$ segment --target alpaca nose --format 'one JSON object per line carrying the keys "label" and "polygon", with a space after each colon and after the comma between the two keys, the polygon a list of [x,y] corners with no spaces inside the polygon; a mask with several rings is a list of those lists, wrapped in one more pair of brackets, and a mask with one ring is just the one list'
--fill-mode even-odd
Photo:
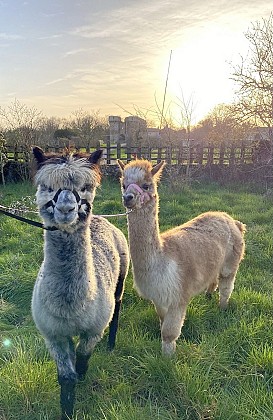
{"label": "alpaca nose", "polygon": [[127,194],[124,194],[123,197],[125,204],[129,203],[134,197],[135,196],[131,193]]}
{"label": "alpaca nose", "polygon": [[75,210],[75,206],[69,205],[71,204],[67,205],[65,205],[61,204],[63,205],[57,205],[56,207],[58,211],[64,214],[66,214]]}
{"label": "alpaca nose", "polygon": [[71,191],[67,190],[63,190],[60,194],[57,201],[56,205],[56,209],[60,212],[64,214],[67,214],[74,211],[76,207],[75,206],[76,202],[74,194]]}

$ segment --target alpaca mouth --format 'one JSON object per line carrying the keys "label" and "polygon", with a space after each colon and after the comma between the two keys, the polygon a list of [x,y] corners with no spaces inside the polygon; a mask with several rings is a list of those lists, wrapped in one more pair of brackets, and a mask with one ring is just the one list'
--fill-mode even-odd
{"label": "alpaca mouth", "polygon": [[130,199],[132,198],[126,199],[124,196],[123,201],[123,203],[126,208],[128,209],[132,209],[137,206],[135,205],[137,204],[135,199]]}
{"label": "alpaca mouth", "polygon": [[128,204],[130,205],[125,205],[125,208],[129,210],[132,210],[137,206],[133,204]]}
{"label": "alpaca mouth", "polygon": [[64,226],[75,225],[79,219],[79,215],[76,209],[69,211],[65,212],[59,211],[56,206],[54,209],[50,208],[51,212],[49,209],[41,208],[40,210],[40,214],[44,221],[47,226],[53,226],[57,227],[60,226]]}
{"label": "alpaca mouth", "polygon": [[56,217],[55,215],[55,223],[61,225],[69,225],[76,224],[74,223],[78,220],[78,216],[77,214],[75,215],[67,215],[59,217],[58,216]]}

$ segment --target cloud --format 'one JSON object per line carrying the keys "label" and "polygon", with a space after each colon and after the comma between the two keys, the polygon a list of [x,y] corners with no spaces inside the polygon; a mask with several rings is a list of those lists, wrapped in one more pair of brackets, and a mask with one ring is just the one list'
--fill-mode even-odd
{"label": "cloud", "polygon": [[41,15],[46,18],[50,18],[51,19],[55,17],[59,17],[60,15],[64,15],[64,12],[48,13],[46,13],[42,12]]}
{"label": "cloud", "polygon": [[63,58],[70,57],[68,56],[73,56],[81,53],[84,52],[90,51],[90,48],[79,48],[77,49],[68,51],[63,54]]}
{"label": "cloud", "polygon": [[61,82],[65,80],[65,78],[60,78],[53,80],[49,82],[46,82],[45,85],[48,86],[56,84]]}
{"label": "cloud", "polygon": [[55,79],[51,81],[45,83],[45,86],[49,86],[65,82],[65,81],[76,78],[77,79],[79,79],[81,76],[86,74],[86,70],[84,69],[77,68],[72,71],[63,76],[65,77]]}
{"label": "cloud", "polygon": [[63,34],[54,34],[50,35],[37,38],[41,40],[46,40],[57,39],[63,37]]}
{"label": "cloud", "polygon": [[20,35],[15,34],[11,34],[3,33],[4,32],[0,33],[0,39],[7,40],[16,40],[23,39],[25,38]]}

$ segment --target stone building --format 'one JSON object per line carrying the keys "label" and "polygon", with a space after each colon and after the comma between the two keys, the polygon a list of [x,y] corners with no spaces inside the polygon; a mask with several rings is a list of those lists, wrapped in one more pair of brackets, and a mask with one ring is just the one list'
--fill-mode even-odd
{"label": "stone building", "polygon": [[148,136],[147,131],[147,125],[145,120],[137,116],[133,116],[125,117],[124,121],[122,121],[121,117],[117,116],[109,116],[110,138],[110,143],[125,143],[127,144],[136,143],[140,140],[144,139]]}
{"label": "stone building", "polygon": [[109,121],[110,143],[117,143],[136,146],[141,145],[151,145],[155,147],[162,145],[175,144],[181,144],[179,145],[187,144],[187,140],[185,140],[185,130],[176,130],[169,127],[158,128],[147,127],[147,124],[145,120],[137,116],[127,116],[123,122],[120,116],[109,116]]}

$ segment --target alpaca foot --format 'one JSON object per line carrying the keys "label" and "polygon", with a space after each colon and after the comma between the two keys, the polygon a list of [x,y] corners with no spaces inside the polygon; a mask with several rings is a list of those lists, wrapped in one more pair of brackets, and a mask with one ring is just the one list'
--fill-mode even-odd
{"label": "alpaca foot", "polygon": [[162,341],[162,354],[168,357],[170,357],[174,355],[175,354],[176,346],[176,342],[174,341],[170,342]]}
{"label": "alpaca foot", "polygon": [[224,300],[226,301],[220,300],[219,305],[220,309],[222,310],[226,310],[228,307],[228,301]]}
{"label": "alpaca foot", "polygon": [[75,396],[76,378],[73,380],[69,380],[61,378],[59,378],[59,380],[61,387],[60,398],[60,402],[62,414],[61,419],[63,420],[67,420],[72,418],[74,409]]}

